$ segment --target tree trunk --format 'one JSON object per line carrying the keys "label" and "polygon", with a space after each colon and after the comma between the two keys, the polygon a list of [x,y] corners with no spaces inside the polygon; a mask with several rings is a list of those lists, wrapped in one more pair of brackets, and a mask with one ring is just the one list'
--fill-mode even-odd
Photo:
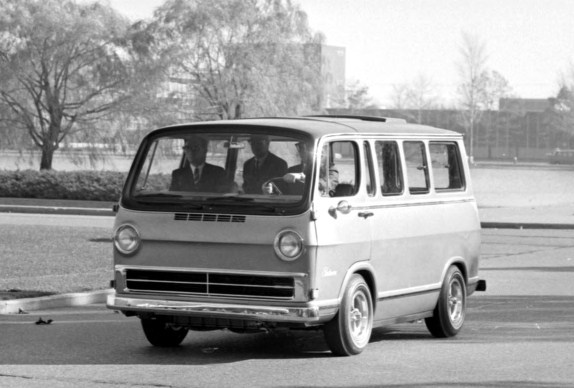
{"label": "tree trunk", "polygon": [[50,170],[52,169],[52,165],[53,157],[55,149],[49,145],[44,145],[42,148],[42,153],[41,157],[40,170]]}

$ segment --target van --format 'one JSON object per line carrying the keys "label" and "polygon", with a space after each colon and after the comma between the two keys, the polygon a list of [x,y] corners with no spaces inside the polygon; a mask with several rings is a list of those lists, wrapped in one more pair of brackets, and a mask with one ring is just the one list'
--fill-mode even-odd
{"label": "van", "polygon": [[147,341],[156,346],[178,346],[189,331],[225,329],[240,333],[279,329],[322,329],[327,345],[335,356],[357,355],[366,349],[373,327],[423,320],[433,337],[455,337],[465,321],[467,296],[486,289],[486,281],[479,279],[480,225],[462,136],[455,132],[389,118],[350,116],[312,116],[285,118],[261,118],[196,123],[166,127],[152,132],[142,140],[122,192],[114,226],[114,292],[108,297],[107,307],[139,318]]}

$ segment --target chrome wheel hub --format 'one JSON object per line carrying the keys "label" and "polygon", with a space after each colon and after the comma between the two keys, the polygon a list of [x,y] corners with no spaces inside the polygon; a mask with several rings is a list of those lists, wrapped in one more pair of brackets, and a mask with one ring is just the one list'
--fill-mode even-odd
{"label": "chrome wheel hub", "polygon": [[452,324],[457,328],[461,326],[463,322],[464,318],[464,291],[460,282],[455,278],[451,283],[449,288],[448,299],[447,301],[448,305],[449,317]]}
{"label": "chrome wheel hub", "polygon": [[353,302],[349,314],[349,319],[348,323],[350,332],[354,342],[358,345],[366,344],[368,342],[370,335],[370,310],[367,298],[363,293],[358,292],[358,293],[354,295]]}

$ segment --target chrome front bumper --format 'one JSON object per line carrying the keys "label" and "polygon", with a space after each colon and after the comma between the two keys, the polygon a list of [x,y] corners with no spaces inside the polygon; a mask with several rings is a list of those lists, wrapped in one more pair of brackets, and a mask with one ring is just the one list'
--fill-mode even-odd
{"label": "chrome front bumper", "polygon": [[111,309],[127,312],[140,313],[154,313],[160,315],[178,315],[202,317],[217,317],[221,318],[255,320],[271,322],[295,322],[299,323],[314,322],[318,322],[320,318],[319,306],[313,306],[297,308],[287,307],[275,307],[251,305],[203,303],[174,301],[124,297],[118,297],[115,293],[107,296],[107,307]]}

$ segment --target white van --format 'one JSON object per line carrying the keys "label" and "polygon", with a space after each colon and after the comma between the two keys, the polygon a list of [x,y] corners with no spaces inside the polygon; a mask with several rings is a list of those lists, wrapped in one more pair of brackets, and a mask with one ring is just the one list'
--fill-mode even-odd
{"label": "white van", "polygon": [[423,319],[433,337],[455,336],[463,326],[467,296],[487,286],[479,277],[480,225],[461,134],[426,126],[407,124],[404,120],[376,117],[318,116],[286,118],[266,118],[196,123],[158,129],[144,138],[126,181],[116,218],[114,237],[114,292],[107,300],[108,307],[141,319],[143,330],[150,343],[157,346],[179,346],[189,330],[228,329],[238,333],[281,328],[323,328],[329,349],[336,355],[355,355],[367,347],[373,327]]}

